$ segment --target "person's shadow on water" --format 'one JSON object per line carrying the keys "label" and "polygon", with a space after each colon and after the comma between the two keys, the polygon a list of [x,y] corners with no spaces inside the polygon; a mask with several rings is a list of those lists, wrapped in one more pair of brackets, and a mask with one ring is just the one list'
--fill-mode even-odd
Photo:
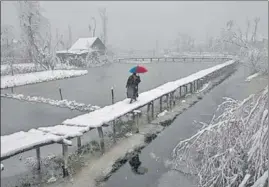
{"label": "person's shadow on water", "polygon": [[129,163],[133,172],[136,174],[140,175],[144,175],[146,172],[147,174],[148,168],[142,167],[141,164],[142,164],[140,160],[139,161],[139,156],[137,153],[135,156],[130,159]]}

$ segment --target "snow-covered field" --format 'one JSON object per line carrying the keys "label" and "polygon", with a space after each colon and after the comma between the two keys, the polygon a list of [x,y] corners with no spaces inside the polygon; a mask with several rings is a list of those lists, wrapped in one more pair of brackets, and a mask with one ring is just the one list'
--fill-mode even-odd
{"label": "snow-covered field", "polygon": [[[33,63],[21,63],[19,64],[13,64],[12,66],[7,64],[1,65],[1,76],[6,75],[10,75],[12,74],[12,70],[13,68],[13,73],[16,74],[28,73],[44,71],[44,68],[39,65],[37,65]],[[64,70],[77,69],[77,67],[64,64],[56,64],[55,69],[56,70]]]}
{"label": "snow-covered field", "polygon": [[90,112],[98,109],[101,107],[91,105],[89,104],[79,103],[75,101],[61,100],[55,100],[38,96],[25,96],[22,94],[11,94],[7,93],[5,94],[1,94],[1,97],[3,97],[15,99],[22,101],[34,102],[41,103],[49,104],[55,106],[64,108],[68,108],[72,110],[78,110],[84,112]]}
{"label": "snow-covered field", "polygon": [[12,87],[25,85],[30,84],[38,83],[42,82],[55,80],[73,77],[80,76],[87,74],[89,72],[86,70],[48,70],[50,71],[46,71],[31,73],[23,74],[19,74],[12,76],[13,75],[1,76],[1,89],[6,88]]}

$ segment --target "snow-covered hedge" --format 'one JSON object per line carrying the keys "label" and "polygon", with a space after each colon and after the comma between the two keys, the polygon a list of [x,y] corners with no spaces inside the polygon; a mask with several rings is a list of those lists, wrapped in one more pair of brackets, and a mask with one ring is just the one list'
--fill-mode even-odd
{"label": "snow-covered hedge", "polygon": [[64,108],[68,108],[72,110],[78,110],[84,112],[91,112],[100,108],[99,106],[95,106],[90,104],[79,103],[75,101],[69,101],[65,99],[61,100],[55,100],[38,96],[25,96],[22,94],[14,94],[4,93],[6,94],[1,94],[1,97],[3,97],[20,100],[21,101],[35,102],[40,103],[50,104],[50,105],[59,107]]}
{"label": "snow-covered hedge", "polygon": [[190,138],[182,141],[177,145],[173,151],[174,165],[174,169],[182,171],[183,166],[188,166],[190,173],[199,176],[199,187],[210,187],[227,186],[231,187],[246,186],[254,186],[259,183],[261,183],[260,187],[264,187],[269,175],[263,175],[267,172],[268,154],[268,85],[264,90],[254,95],[251,95],[243,101],[239,101],[229,98],[225,98],[225,101],[218,108],[217,113],[220,115],[215,115],[209,124],[204,124],[203,128]]}

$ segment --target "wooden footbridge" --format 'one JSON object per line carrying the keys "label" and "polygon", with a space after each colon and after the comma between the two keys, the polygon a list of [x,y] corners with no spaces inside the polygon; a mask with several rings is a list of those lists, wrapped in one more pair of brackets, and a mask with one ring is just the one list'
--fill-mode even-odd
{"label": "wooden footbridge", "polygon": [[117,58],[116,62],[133,61],[146,61],[153,62],[153,61],[157,62],[162,61],[167,62],[171,62],[182,61],[180,62],[193,61],[193,62],[196,60],[202,61],[203,60],[219,60],[226,61],[230,59],[231,59],[231,57],[226,55],[227,56],[210,56],[198,55],[196,56],[189,56],[171,57],[131,57]]}

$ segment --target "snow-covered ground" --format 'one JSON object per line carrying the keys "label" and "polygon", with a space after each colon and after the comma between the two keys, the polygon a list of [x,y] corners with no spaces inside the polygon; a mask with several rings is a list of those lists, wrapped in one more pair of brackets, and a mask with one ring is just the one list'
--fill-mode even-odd
{"label": "snow-covered ground", "polygon": [[[1,65],[1,75],[8,75],[12,74],[12,68],[14,74],[28,73],[35,72],[44,71],[45,69],[39,65],[32,63],[22,63],[18,64],[13,64],[12,66],[7,64]],[[57,65],[56,63],[54,70],[64,70],[77,69],[77,67],[64,64],[62,64],[58,63]]]}
{"label": "snow-covered ground", "polygon": [[87,74],[89,72],[86,70],[49,70],[51,71],[46,71],[31,73],[23,74],[19,74],[12,76],[13,75],[1,76],[1,89],[3,88],[7,88],[12,87],[25,85],[30,84],[38,83],[42,82],[55,80],[73,77],[80,76]]}
{"label": "snow-covered ground", "polygon": [[78,110],[84,112],[90,112],[100,108],[100,107],[89,104],[79,103],[75,101],[69,101],[65,99],[63,100],[55,100],[38,96],[25,96],[22,94],[16,94],[4,93],[6,94],[1,94],[1,97],[11,98],[12,99],[16,99],[22,101],[34,102],[41,103],[49,104],[55,106],[64,108],[68,108],[72,110]]}
{"label": "snow-covered ground", "polygon": [[256,74],[253,74],[248,77],[247,77],[245,81],[249,82],[253,79],[259,76],[261,74],[258,73],[254,73]]}

